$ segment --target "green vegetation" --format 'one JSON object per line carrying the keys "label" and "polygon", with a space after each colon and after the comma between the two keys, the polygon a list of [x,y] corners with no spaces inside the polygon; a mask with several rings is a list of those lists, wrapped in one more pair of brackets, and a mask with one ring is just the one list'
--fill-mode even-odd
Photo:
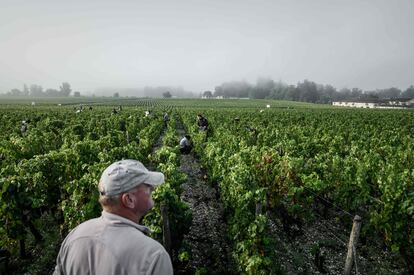
{"label": "green vegetation", "polygon": [[[268,218],[277,217],[287,231],[299,228],[314,217],[314,211],[324,212],[320,198],[350,213],[362,216],[364,221],[361,238],[368,243],[371,238],[380,238],[387,247],[399,255],[410,269],[414,268],[414,113],[410,110],[377,110],[335,109],[330,106],[284,101],[260,100],[199,100],[112,98],[60,98],[22,99],[2,97],[0,107],[0,246],[10,251],[13,259],[26,259],[27,265],[17,272],[43,273],[51,270],[61,240],[69,230],[81,222],[100,214],[96,188],[100,174],[107,165],[118,159],[134,158],[153,165],[166,174],[167,183],[154,194],[158,205],[167,204],[169,209],[173,240],[172,247],[176,252],[175,264],[180,264],[188,253],[180,248],[182,235],[187,232],[192,217],[188,207],[180,201],[180,186],[186,179],[179,169],[175,122],[180,121],[193,138],[196,153],[207,170],[211,184],[218,185],[222,202],[225,208],[234,258],[239,267],[239,272],[247,274],[279,273],[282,269],[273,252],[278,249],[270,236]],[[155,237],[161,240],[162,226],[160,209],[156,208],[143,221],[155,231]],[[199,132],[195,122],[197,113],[202,113],[208,118],[211,129],[207,132]],[[167,109],[172,119],[167,128],[163,125],[162,115]],[[153,147],[165,129],[165,134],[159,149],[152,154]],[[29,121],[28,131],[21,133],[20,127],[22,120]],[[349,224],[350,217],[338,216],[338,221]],[[39,251],[45,247],[53,247],[47,254]],[[151,110],[152,117],[144,117],[145,110]]]}
{"label": "green vegetation", "polygon": [[[413,144],[414,130],[414,113],[409,111],[380,111],[337,109],[303,109],[269,109],[264,111],[231,109],[223,110],[204,110],[213,127],[206,143],[191,122],[196,113],[191,110],[185,111],[184,120],[198,143],[197,150],[208,169],[212,180],[219,183],[222,199],[230,215],[231,236],[234,240],[235,252],[241,271],[253,274],[273,272],[274,262],[271,253],[271,242],[266,235],[267,217],[257,213],[255,206],[260,202],[267,211],[277,216],[283,223],[286,231],[299,227],[312,218],[320,198],[350,213],[364,217],[363,238],[380,237],[393,251],[399,253],[411,269],[414,265],[414,207],[414,149]],[[342,222],[351,223],[352,216],[341,217]]]}

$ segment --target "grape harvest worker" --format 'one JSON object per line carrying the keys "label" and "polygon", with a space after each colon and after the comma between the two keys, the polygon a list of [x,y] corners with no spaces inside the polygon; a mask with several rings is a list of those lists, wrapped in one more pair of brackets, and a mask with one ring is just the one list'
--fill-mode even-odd
{"label": "grape harvest worker", "polygon": [[22,135],[24,135],[28,129],[28,122],[24,120],[25,121],[22,121],[20,130]]}
{"label": "grape harvest worker", "polygon": [[166,111],[163,116],[163,120],[166,127],[170,119],[168,114]]}
{"label": "grape harvest worker", "polygon": [[192,147],[191,136],[187,135],[185,135],[180,141],[179,145],[180,149],[180,152],[183,154],[189,154],[192,149]]}
{"label": "grape harvest worker", "polygon": [[197,117],[197,123],[199,127],[199,130],[206,131],[208,128],[208,121],[202,114],[198,114]]}
{"label": "grape harvest worker", "polygon": [[155,205],[150,195],[155,187],[164,182],[164,174],[157,172],[148,171],[141,162],[134,160],[122,160],[112,164],[105,169],[100,179],[98,187],[100,194],[99,201],[103,209],[101,217],[89,220],[79,225],[69,233],[63,242],[58,255],[54,274],[169,274],[173,274],[172,264],[169,255],[161,244],[146,235],[151,231],[146,227],[139,224],[140,219]]}

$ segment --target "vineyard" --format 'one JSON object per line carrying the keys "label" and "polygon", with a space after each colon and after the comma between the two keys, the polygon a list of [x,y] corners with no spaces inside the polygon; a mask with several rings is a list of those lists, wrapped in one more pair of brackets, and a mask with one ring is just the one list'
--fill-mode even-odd
{"label": "vineyard", "polygon": [[[101,211],[98,201],[97,182],[103,170],[112,162],[122,159],[137,159],[149,167],[165,174],[167,182],[154,191],[155,207],[141,222],[153,230],[153,237],[166,246],[177,274],[272,274],[341,273],[344,267],[349,236],[355,215],[361,216],[362,224],[358,242],[354,250],[353,272],[367,274],[398,274],[414,272],[414,112],[410,110],[385,110],[343,109],[322,105],[265,100],[241,100],[109,99],[91,98],[60,102],[50,99],[43,101],[7,99],[0,103],[0,246],[1,252],[0,273],[7,269],[13,273],[50,274],[61,242],[71,229],[85,220],[99,216]],[[181,156],[177,147],[180,136],[190,134],[195,146],[191,156]],[[198,113],[202,113],[209,121],[210,129],[200,132],[195,121]],[[167,111],[172,119],[164,124],[163,115]],[[209,233],[201,233],[197,226],[209,228]],[[28,122],[27,130],[21,131],[22,120]],[[166,240],[166,218],[169,222]],[[143,115],[149,109],[151,116]],[[197,250],[201,246],[207,253]]]}

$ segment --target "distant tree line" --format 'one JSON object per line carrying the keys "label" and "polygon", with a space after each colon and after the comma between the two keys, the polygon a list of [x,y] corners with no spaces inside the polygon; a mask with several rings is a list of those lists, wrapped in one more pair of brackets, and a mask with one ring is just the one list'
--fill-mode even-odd
{"label": "distant tree line", "polygon": [[[23,96],[44,97],[66,97],[70,95],[72,91],[71,88],[70,84],[66,82],[63,82],[61,86],[60,85],[59,90],[50,88],[45,90],[43,90],[42,86],[35,84],[30,85],[29,87],[25,84],[24,83],[23,90],[17,89],[15,88],[6,93],[6,95],[15,96]],[[80,96],[80,92],[75,92],[74,95],[76,96]]]}
{"label": "distant tree line", "polygon": [[[243,98],[262,99],[272,99],[298,101],[317,103],[330,103],[334,101],[361,99],[381,99],[404,98],[414,98],[414,86],[412,85],[405,90],[401,90],[397,88],[393,87],[385,89],[379,89],[372,91],[364,91],[358,88],[349,89],[345,88],[338,90],[331,85],[326,85],[318,84],[312,81],[306,80],[297,83],[297,85],[289,85],[279,81],[277,82],[268,78],[259,78],[254,86],[246,81],[237,81],[227,82],[215,87],[214,92],[206,91],[201,94],[205,97]],[[139,89],[120,89],[106,88],[95,91],[104,95],[110,94],[115,97],[128,96],[161,97],[167,98],[174,97],[194,97],[193,93],[186,91],[180,87],[173,87],[164,86],[160,87],[146,87]],[[66,97],[73,93],[69,83],[63,82],[59,89],[48,89],[44,90],[40,85],[33,84],[28,87],[25,83],[23,90],[17,89],[13,89],[6,93],[6,95],[15,96],[54,97]],[[75,92],[72,94],[76,97],[80,97],[80,92]]]}
{"label": "distant tree line", "polygon": [[215,87],[214,93],[207,91],[203,93],[203,96],[208,97],[212,96],[216,97],[218,96],[236,98],[269,99],[287,100],[308,102],[317,103],[329,103],[336,101],[354,99],[369,99],[410,98],[414,98],[414,86],[412,85],[404,91],[394,87],[386,89],[378,89],[374,91],[364,91],[358,88],[349,89],[345,88],[338,90],[334,87],[330,85],[326,85],[318,84],[312,81],[306,80],[295,85],[289,85],[280,81],[276,82],[270,79],[259,78],[255,86],[245,81],[239,81],[227,82]]}
{"label": "distant tree line", "polygon": [[196,97],[193,93],[185,90],[181,87],[164,86],[160,86],[154,87],[147,86],[142,88],[118,88],[108,87],[95,89],[95,93],[100,95],[107,96],[115,96],[116,93],[120,97],[125,97],[129,96],[134,97],[140,97],[163,98],[180,97],[184,98],[189,97],[187,98]]}

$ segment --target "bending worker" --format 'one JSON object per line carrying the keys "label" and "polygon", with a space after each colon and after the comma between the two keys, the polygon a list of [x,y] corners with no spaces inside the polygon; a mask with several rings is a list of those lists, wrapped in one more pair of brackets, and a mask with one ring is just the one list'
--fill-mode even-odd
{"label": "bending worker", "polygon": [[180,152],[183,154],[189,154],[192,149],[192,147],[191,136],[187,135],[185,135],[180,141],[179,145],[180,149]]}

